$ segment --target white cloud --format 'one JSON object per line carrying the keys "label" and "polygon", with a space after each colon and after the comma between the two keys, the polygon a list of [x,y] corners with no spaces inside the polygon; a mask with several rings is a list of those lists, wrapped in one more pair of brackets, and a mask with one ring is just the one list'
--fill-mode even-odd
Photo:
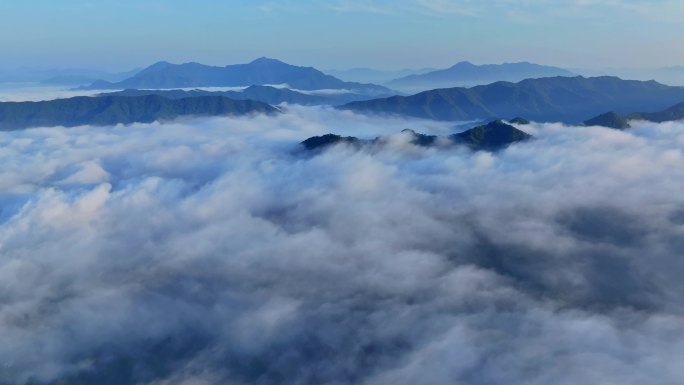
{"label": "white cloud", "polygon": [[443,135],[452,129],[448,123],[368,117],[328,109],[290,107],[285,115],[273,117],[199,119],[174,123],[109,127],[45,128],[0,133],[0,330],[0,380],[10,384],[70,379],[70,375],[140,384],[276,383],[433,384],[456,383],[478,384],[679,383],[683,375],[680,363],[684,350],[681,277],[684,228],[684,146],[681,123],[639,123],[629,132],[550,124],[526,126],[538,139],[494,154],[416,148],[397,135],[386,150],[362,151],[339,147],[313,157],[297,152],[297,141],[327,132],[368,137],[399,132],[403,128]]}

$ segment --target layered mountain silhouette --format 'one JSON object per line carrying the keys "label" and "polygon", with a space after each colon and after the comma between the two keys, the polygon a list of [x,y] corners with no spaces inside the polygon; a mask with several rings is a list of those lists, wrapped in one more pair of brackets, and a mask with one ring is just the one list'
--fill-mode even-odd
{"label": "layered mountain silhouette", "polygon": [[655,112],[644,112],[632,113],[625,115],[621,115],[614,112],[609,112],[595,117],[584,122],[585,125],[590,126],[601,126],[619,129],[625,129],[630,127],[629,121],[636,120],[642,120],[660,123],[670,121],[684,120],[684,101],[661,111]]}
{"label": "layered mountain silhouette", "polygon": [[106,125],[140,123],[148,123],[160,120],[172,120],[180,117],[193,116],[219,116],[228,115],[232,116],[259,113],[273,114],[279,111],[275,108],[262,102],[243,100],[233,100],[225,97],[207,96],[179,99],[170,99],[155,95],[133,97],[114,96],[100,97],[78,97],[37,102],[8,102],[0,103],[0,130],[11,130],[44,126],[62,126],[69,127],[83,125]]}
{"label": "layered mountain silhouette", "polygon": [[157,95],[172,99],[178,99],[190,97],[207,96],[222,96],[237,100],[253,100],[275,105],[283,103],[305,105],[334,105],[346,103],[354,101],[368,100],[374,98],[365,94],[349,93],[315,94],[309,94],[296,91],[285,88],[278,88],[270,86],[251,86],[241,91],[210,91],[197,89],[195,90],[145,90],[129,89],[121,91],[99,94],[99,96],[132,96]]}
{"label": "layered mountain silhouette", "polygon": [[[460,133],[444,136],[425,135],[409,130],[402,131],[402,135],[410,135],[409,142],[424,147],[458,145],[467,147],[473,150],[497,151],[515,143],[532,139],[531,135],[500,120],[496,120],[484,125],[475,127]],[[370,140],[365,140],[354,137],[331,134],[317,136],[306,139],[300,144],[308,151],[318,152],[335,145],[344,144],[358,148],[371,145],[382,145],[389,140],[385,137],[380,137]]]}
{"label": "layered mountain silhouette", "polygon": [[246,64],[229,65],[224,67],[210,66],[198,63],[173,64],[166,62],[159,62],[141,71],[134,76],[119,82],[98,81],[81,89],[159,89],[201,87],[238,87],[256,85],[275,85],[286,84],[291,88],[304,90],[341,89],[373,94],[389,94],[390,90],[379,85],[345,82],[311,67],[304,67],[294,66],[275,59],[261,58]]}
{"label": "layered mountain silhouette", "polygon": [[597,115],[606,111],[614,111],[622,113],[638,110],[659,110],[678,102],[684,100],[684,87],[667,86],[653,81],[634,81],[611,77],[585,78],[586,77],[556,77],[536,79],[528,79],[517,83],[497,82],[487,85],[468,88],[451,88],[426,91],[410,96],[398,96],[348,103],[340,108],[366,113],[392,114],[448,121],[459,121],[504,118],[508,119],[517,116],[524,116],[532,120],[541,122],[556,121],[575,123],[583,122],[586,117]]}
{"label": "layered mountain silhouette", "polygon": [[387,83],[388,86],[400,89],[405,88],[441,88],[464,85],[489,83],[497,81],[507,81],[516,82],[530,78],[561,76],[576,76],[571,72],[561,68],[536,64],[527,62],[496,64],[477,65],[464,60],[449,68],[420,74],[416,74],[396,79]]}

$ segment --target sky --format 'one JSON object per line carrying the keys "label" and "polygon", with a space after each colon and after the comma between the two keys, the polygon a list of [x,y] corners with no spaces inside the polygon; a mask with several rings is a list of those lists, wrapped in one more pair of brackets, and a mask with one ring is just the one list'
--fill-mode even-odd
{"label": "sky", "polygon": [[367,67],[386,69],[445,67],[462,60],[478,63],[498,63],[510,61],[530,61],[569,68],[656,67],[684,64],[684,49],[680,49],[684,26],[678,18],[684,13],[684,2],[677,0],[391,0],[195,0],[3,0],[0,4],[0,49],[3,59],[0,68],[30,66],[68,68],[91,68],[121,71],[144,66],[160,60],[175,62],[195,61],[218,65],[246,62],[262,56],[274,57],[297,65],[309,65],[324,69]]}

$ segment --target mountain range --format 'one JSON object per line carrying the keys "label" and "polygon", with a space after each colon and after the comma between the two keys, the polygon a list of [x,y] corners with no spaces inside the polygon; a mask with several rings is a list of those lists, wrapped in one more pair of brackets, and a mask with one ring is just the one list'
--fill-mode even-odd
{"label": "mountain range", "polygon": [[497,81],[506,81],[517,82],[525,79],[558,76],[576,76],[571,72],[561,68],[536,64],[527,62],[496,64],[477,65],[463,60],[449,68],[429,72],[421,74],[414,74],[391,81],[385,84],[391,88],[405,90],[409,89],[422,90],[460,86],[471,86],[485,84]]}
{"label": "mountain range", "polygon": [[245,87],[255,85],[278,85],[285,84],[290,88],[305,90],[318,90],[327,89],[344,90],[379,95],[392,93],[389,89],[379,85],[345,82],[311,67],[304,67],[294,66],[275,59],[260,58],[246,64],[229,65],[222,67],[205,65],[198,63],[173,64],[166,62],[159,62],[141,71],[134,76],[119,82],[97,81],[81,89],[93,90],[104,89],[159,89],[201,87]]}
{"label": "mountain range", "polygon": [[138,123],[149,123],[160,120],[172,120],[180,117],[193,116],[229,116],[263,113],[271,114],[279,112],[276,108],[264,103],[246,100],[235,100],[218,96],[204,96],[180,99],[170,99],[155,95],[132,97],[117,96],[95,97],[78,97],[37,102],[0,102],[0,130],[14,130],[32,127],[53,126],[61,126],[70,127],[82,125],[93,125],[97,126]]}
{"label": "mountain range", "polygon": [[253,100],[275,105],[283,103],[305,105],[334,105],[357,101],[372,99],[374,97],[363,94],[353,93],[308,93],[300,92],[284,88],[278,88],[270,86],[251,86],[239,91],[210,91],[198,89],[192,90],[184,90],[180,89],[170,90],[145,90],[129,89],[120,91],[98,94],[98,96],[130,96],[157,95],[172,99],[178,99],[190,97],[205,96],[222,96],[237,100]]}
{"label": "mountain range", "polygon": [[657,111],[684,100],[684,87],[667,86],[653,81],[637,81],[623,80],[616,77],[604,77],[588,78],[579,77],[555,77],[525,80],[517,83],[505,82],[497,82],[487,85],[468,88],[451,88],[431,90],[408,96],[397,96],[349,103],[339,108],[365,113],[392,114],[448,121],[460,121],[505,118],[524,116],[529,119],[542,122],[551,121],[559,121],[569,123],[583,122],[588,116],[593,116],[606,111],[625,113],[636,110]]}
{"label": "mountain range", "polygon": [[[427,147],[456,145],[465,146],[475,151],[498,151],[514,143],[532,139],[531,135],[501,120],[497,120],[470,129],[463,132],[442,137],[438,136],[421,134],[407,129],[402,131],[402,135],[410,135],[409,142],[419,146]],[[308,151],[317,152],[338,144],[346,144],[358,148],[371,145],[383,145],[389,140],[383,136],[370,140],[365,140],[355,137],[327,134],[322,136],[317,136],[306,139],[300,144]]]}

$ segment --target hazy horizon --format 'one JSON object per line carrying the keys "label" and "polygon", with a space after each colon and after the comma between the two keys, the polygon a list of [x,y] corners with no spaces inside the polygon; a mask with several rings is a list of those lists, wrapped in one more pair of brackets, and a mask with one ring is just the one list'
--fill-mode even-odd
{"label": "hazy horizon", "polygon": [[32,71],[95,71],[112,74],[117,73],[124,73],[134,71],[139,71],[156,63],[163,62],[168,62],[172,64],[198,63],[211,66],[216,66],[220,67],[237,64],[246,64],[262,57],[278,60],[292,65],[309,67],[310,66],[322,71],[341,71],[364,70],[374,70],[384,72],[417,71],[424,70],[437,70],[449,68],[461,62],[469,62],[476,65],[496,65],[527,62],[541,65],[545,65],[562,68],[571,71],[591,71],[602,72],[629,70],[649,70],[684,69],[684,65],[672,65],[633,67],[624,66],[622,67],[598,67],[594,68],[584,67],[570,67],[526,60],[509,60],[486,62],[481,62],[470,60],[464,58],[453,62],[443,63],[442,65],[405,67],[383,67],[359,64],[355,66],[322,67],[310,65],[306,63],[301,63],[284,60],[278,57],[272,57],[263,55],[240,61],[222,63],[212,62],[206,62],[194,60],[181,60],[173,61],[162,58],[147,62],[141,63],[132,67],[125,67],[112,69],[104,67],[64,66],[36,65],[26,65],[10,67],[3,67],[0,63],[0,71],[17,71],[21,70]]}

